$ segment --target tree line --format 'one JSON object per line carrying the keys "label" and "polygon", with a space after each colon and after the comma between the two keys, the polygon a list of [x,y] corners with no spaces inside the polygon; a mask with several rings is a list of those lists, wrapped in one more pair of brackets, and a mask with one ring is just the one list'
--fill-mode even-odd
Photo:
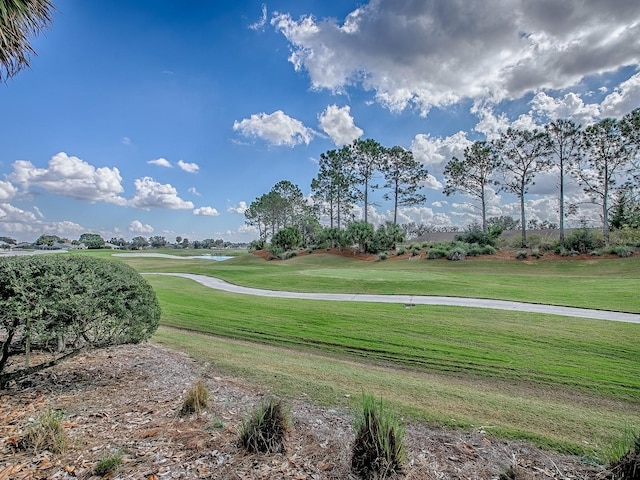
{"label": "tree line", "polygon": [[[489,218],[487,212],[489,191],[507,192],[519,199],[520,219],[516,222],[521,230],[521,243],[525,246],[527,228],[559,228],[560,242],[564,242],[566,217],[577,210],[578,205],[565,203],[565,190],[568,177],[574,178],[589,197],[589,202],[600,207],[603,236],[606,242],[610,228],[640,227],[640,200],[637,184],[640,177],[640,107],[619,119],[607,118],[585,128],[570,120],[558,119],[539,129],[525,129],[509,128],[495,140],[475,142],[464,150],[463,158],[453,158],[444,166],[445,195],[460,193],[473,199],[480,214],[482,232],[487,233]],[[383,188],[382,198],[392,203],[393,219],[386,228],[399,229],[406,234],[427,231],[435,228],[416,224],[398,225],[398,208],[419,205],[425,202],[426,196],[422,190],[429,175],[427,169],[415,159],[411,151],[399,146],[388,148],[373,139],[357,139],[352,144],[320,154],[317,177],[312,178],[310,199],[305,198],[299,187],[286,180],[277,183],[270,191],[255,199],[245,213],[246,224],[257,227],[261,243],[276,237],[281,230],[287,229],[288,241],[282,243],[283,248],[297,242],[296,230],[300,235],[300,245],[309,244],[317,234],[331,237],[349,229],[354,222],[354,208],[361,205],[364,228],[369,224],[368,209],[373,205],[372,192]],[[559,197],[559,223],[527,221],[526,198],[538,175],[552,170],[557,173]],[[320,219],[325,219],[326,227],[321,226]]]}

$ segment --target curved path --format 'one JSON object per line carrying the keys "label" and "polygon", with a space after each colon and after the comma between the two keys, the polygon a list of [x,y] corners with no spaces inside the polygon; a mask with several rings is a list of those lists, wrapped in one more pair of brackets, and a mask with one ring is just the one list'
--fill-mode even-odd
{"label": "curved path", "polygon": [[517,311],[548,314],[632,323],[640,323],[640,314],[618,312],[536,304],[510,301],[456,297],[411,295],[388,295],[292,292],[266,290],[235,285],[220,279],[203,275],[183,273],[145,273],[145,275],[160,275],[175,276],[193,280],[207,287],[233,293],[253,295],[267,297],[312,300],[347,301],[360,302],[389,303],[398,303],[407,306],[418,305],[444,305]]}

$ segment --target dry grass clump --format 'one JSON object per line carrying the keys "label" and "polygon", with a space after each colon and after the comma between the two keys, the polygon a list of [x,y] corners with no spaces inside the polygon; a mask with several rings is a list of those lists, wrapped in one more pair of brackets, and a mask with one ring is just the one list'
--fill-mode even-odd
{"label": "dry grass clump", "polygon": [[179,415],[189,415],[195,413],[200,413],[205,408],[206,408],[209,396],[208,391],[202,380],[199,380],[188,390]]}
{"label": "dry grass clump", "polygon": [[240,429],[239,440],[241,446],[251,452],[258,453],[273,453],[284,452],[284,442],[289,424],[288,416],[283,406],[281,401],[271,399],[265,402],[248,417],[244,420]]}
{"label": "dry grass clump", "polygon": [[63,411],[51,409],[44,413],[36,420],[28,425],[26,429],[25,434],[21,441],[23,448],[32,450],[37,453],[47,450],[53,453],[63,453],[68,446],[69,439],[64,429],[62,422],[64,415]]}
{"label": "dry grass clump", "polygon": [[403,464],[405,460],[404,441],[404,429],[390,412],[385,409],[381,399],[378,403],[371,395],[364,395],[362,402],[362,411],[355,424],[356,435],[352,450],[351,469],[358,477],[365,480],[372,479],[384,479],[402,473]]}
{"label": "dry grass clump", "polygon": [[94,468],[94,474],[99,476],[103,476],[116,471],[119,468],[123,461],[121,452],[116,452],[114,453],[106,454],[99,459]]}

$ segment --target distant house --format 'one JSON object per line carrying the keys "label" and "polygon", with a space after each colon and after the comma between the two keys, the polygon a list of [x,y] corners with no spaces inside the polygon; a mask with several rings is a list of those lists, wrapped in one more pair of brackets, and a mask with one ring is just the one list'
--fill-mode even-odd
{"label": "distant house", "polygon": [[124,248],[121,246],[117,245],[106,242],[105,243],[103,248],[108,249],[117,250],[121,250]]}

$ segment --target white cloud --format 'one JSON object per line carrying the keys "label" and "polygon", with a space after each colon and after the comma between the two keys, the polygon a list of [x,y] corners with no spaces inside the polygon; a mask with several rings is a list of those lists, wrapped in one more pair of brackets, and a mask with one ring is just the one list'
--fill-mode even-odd
{"label": "white cloud", "polygon": [[192,194],[197,196],[201,196],[201,195],[197,190],[195,187],[190,187],[188,190],[188,192]]}
{"label": "white cloud", "polygon": [[245,201],[241,201],[236,205],[229,205],[227,208],[227,212],[235,214],[244,215],[244,214],[248,207],[246,202]]}
{"label": "white cloud", "polygon": [[151,164],[167,168],[172,168],[172,166],[170,162],[166,159],[161,157],[161,158],[156,159],[147,161],[148,164]]}
{"label": "white cloud", "polygon": [[440,190],[443,188],[443,184],[434,176],[430,174],[428,174],[426,178],[422,183],[420,184],[426,188],[436,190]]}
{"label": "white cloud", "polygon": [[219,215],[218,211],[214,208],[209,206],[204,206],[206,207],[201,207],[193,209],[193,214],[195,215],[208,216],[217,216]]}
{"label": "white cloud", "polygon": [[462,158],[464,153],[464,149],[473,143],[467,137],[465,132],[460,131],[453,135],[443,138],[440,137],[434,138],[427,134],[419,134],[415,136],[410,148],[414,155],[415,159],[427,166],[435,166],[443,164],[455,157]]}
{"label": "white cloud", "polygon": [[177,191],[171,184],[161,184],[150,177],[143,177],[145,178],[135,180],[136,195],[129,200],[128,204],[134,207],[144,209],[158,208],[167,209],[189,209],[193,208],[193,202],[182,200],[178,195]]}
{"label": "white cloud", "polygon": [[640,73],[637,73],[621,84],[603,100],[601,107],[603,112],[603,116],[612,116],[619,117],[636,108],[640,105]]}
{"label": "white cloud", "polygon": [[189,173],[195,173],[199,170],[199,166],[195,163],[190,163],[179,160],[178,163],[179,168]]}
{"label": "white cloud", "polygon": [[44,216],[38,207],[34,205],[33,208],[33,209],[39,218],[44,218]]}
{"label": "white cloud", "polygon": [[132,142],[130,138],[126,136],[124,136],[123,138],[122,136],[121,143],[124,145],[128,145],[126,146],[132,145]]}
{"label": "white cloud", "polygon": [[144,224],[140,221],[138,220],[134,220],[129,224],[128,229],[129,232],[138,233],[150,233],[154,232],[154,228],[150,225],[148,224]]}
{"label": "white cloud", "polygon": [[580,95],[573,93],[569,93],[561,97],[555,98],[550,96],[543,92],[538,92],[530,102],[533,113],[550,121],[558,119],[568,119],[572,120],[578,124],[588,125],[594,122],[600,116],[600,107],[596,104],[585,104]]}
{"label": "white cloud", "polygon": [[69,157],[65,152],[60,152],[49,159],[48,168],[41,169],[37,168],[29,161],[19,160],[13,163],[13,173],[8,176],[10,180],[22,185],[25,190],[31,185],[39,187],[53,193],[77,199],[95,202],[100,201],[120,205],[126,205],[126,200],[118,195],[124,190],[121,184],[122,178],[118,169],[105,167],[96,168],[88,163],[74,156]]}
{"label": "white cloud", "polygon": [[0,180],[0,202],[8,201],[15,196],[18,190],[14,185],[9,182]]}
{"label": "white cloud", "polygon": [[329,105],[319,116],[320,125],[323,131],[328,134],[332,141],[339,147],[345,145],[352,143],[356,139],[362,137],[363,130],[354,125],[354,120],[350,113],[350,106],[339,107],[336,105]]}
{"label": "white cloud", "polygon": [[271,114],[262,113],[258,114],[252,114],[250,118],[234,122],[233,129],[240,132],[244,137],[256,137],[264,140],[274,145],[294,146],[302,143],[309,144],[314,134],[313,130],[306,127],[299,121],[288,116],[283,111],[279,110]]}
{"label": "white cloud", "polygon": [[30,221],[24,220],[2,222],[2,231],[11,236],[16,236],[18,241],[35,241],[37,237],[44,233],[57,235],[63,238],[77,238],[88,230],[75,222],[68,221],[50,222]]}
{"label": "white cloud", "polygon": [[615,71],[619,66],[640,64],[640,4],[636,1],[606,2],[593,1],[573,2],[510,0],[487,2],[483,0],[404,2],[393,0],[373,0],[348,15],[342,23],[333,19],[317,20],[310,15],[295,20],[287,13],[275,14],[270,23],[287,38],[292,51],[289,60],[297,71],[307,71],[313,88],[342,92],[354,84],[374,92],[377,102],[396,112],[414,106],[425,115],[431,107],[452,105],[463,99],[491,98],[495,101],[518,98],[528,92],[544,89],[563,89],[577,84],[587,76]]}
{"label": "white cloud", "polygon": [[31,212],[20,209],[7,203],[0,203],[0,220],[8,222],[34,222],[37,220],[35,215]]}
{"label": "white cloud", "polygon": [[267,8],[266,4],[263,3],[261,7],[262,13],[261,18],[257,21],[249,26],[250,29],[255,30],[263,30],[267,20]]}

